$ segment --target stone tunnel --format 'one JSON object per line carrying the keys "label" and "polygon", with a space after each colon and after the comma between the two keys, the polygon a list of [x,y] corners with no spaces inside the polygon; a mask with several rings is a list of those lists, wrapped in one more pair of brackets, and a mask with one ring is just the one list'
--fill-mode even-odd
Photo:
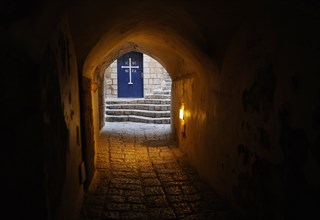
{"label": "stone tunnel", "polygon": [[[99,113],[99,70],[107,68],[115,59],[128,52],[137,51],[151,56],[164,66],[172,78],[171,128],[175,141],[202,178],[245,219],[289,219],[319,217],[320,175],[320,42],[319,23],[320,5],[318,1],[287,0],[266,0],[186,1],[182,0],[168,1],[153,0],[67,1],[41,0],[29,1],[4,0],[0,4],[1,57],[2,69],[1,82],[2,112],[1,116],[2,154],[3,215],[8,215],[10,219],[79,219],[83,198],[94,177],[98,133],[104,124]],[[183,105],[185,112],[184,125],[179,118],[179,110]]]}

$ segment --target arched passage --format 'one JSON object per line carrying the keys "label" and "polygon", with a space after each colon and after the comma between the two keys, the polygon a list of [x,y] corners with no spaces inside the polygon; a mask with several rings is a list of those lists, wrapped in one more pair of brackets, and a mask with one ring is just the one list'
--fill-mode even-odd
{"label": "arched passage", "polygon": [[[100,18],[106,22],[97,21],[100,25],[98,28],[101,34],[94,39],[86,33],[76,34],[80,36],[88,37],[87,41],[93,45],[91,51],[83,47],[79,47],[80,56],[78,60],[83,60],[82,65],[83,85],[85,109],[86,109],[85,120],[86,150],[87,162],[88,172],[88,178],[92,177],[94,168],[94,151],[95,140],[99,131],[98,110],[98,97],[95,70],[101,66],[109,66],[111,62],[127,52],[136,51],[148,54],[159,62],[167,69],[171,76],[173,82],[172,91],[172,129],[177,139],[181,142],[186,138],[193,138],[187,134],[182,139],[180,122],[178,115],[182,102],[185,106],[187,115],[186,119],[186,128],[187,130],[194,126],[190,121],[196,121],[196,127],[199,128],[203,127],[199,123],[203,123],[206,117],[204,112],[198,107],[199,103],[195,97],[200,96],[203,91],[199,90],[193,90],[197,85],[201,81],[211,84],[215,64],[199,49],[199,45],[205,44],[199,31],[190,16],[173,3],[172,7],[178,10],[168,10],[167,6],[155,2],[150,4],[149,10],[143,12],[142,8],[135,4],[130,4],[124,8],[116,4],[114,10],[108,14],[100,14],[104,18]],[[113,23],[109,22],[108,16],[115,16]],[[118,15],[113,14],[118,10],[122,12]],[[98,14],[103,13],[96,8],[94,8]],[[94,6],[88,4],[89,10]],[[194,107],[198,110],[193,111]],[[81,13],[80,9],[77,13]]]}
{"label": "arched passage", "polygon": [[[137,51],[148,54],[158,60],[171,74],[173,81],[173,115],[174,130],[181,149],[186,153],[203,177],[216,189],[227,198],[238,206],[245,209],[248,200],[248,207],[258,203],[262,207],[271,194],[265,193],[269,191],[276,197],[286,196],[272,189],[272,175],[283,176],[274,170],[275,164],[283,163],[282,144],[277,141],[282,135],[283,124],[279,124],[278,115],[287,109],[285,95],[275,96],[288,90],[286,83],[291,76],[294,68],[282,72],[286,68],[279,60],[288,55],[288,60],[298,60],[290,52],[284,51],[288,48],[296,48],[290,43],[297,41],[295,33],[284,19],[279,11],[267,11],[275,5],[265,3],[239,2],[235,1],[217,2],[213,6],[205,1],[200,4],[181,1],[170,2],[165,5],[160,1],[144,1],[140,5],[128,1],[125,5],[119,3],[81,4],[75,7],[71,13],[76,21],[71,21],[75,40],[79,64],[83,78],[84,88],[88,93],[83,97],[88,97],[89,118],[93,128],[98,123],[93,121],[96,114],[94,93],[95,89],[94,74],[96,68],[104,60],[107,64],[126,52]],[[186,113],[186,134],[182,135],[178,114],[181,104],[184,104]],[[94,129],[84,133],[93,139],[88,145],[90,149],[94,149]],[[257,173],[262,168],[270,184],[264,184],[263,178]],[[284,42],[287,38],[292,40],[282,48],[278,48],[277,43]],[[260,186],[250,190],[250,183],[255,183]],[[281,204],[271,205],[273,210]],[[298,122],[303,127],[308,127],[302,122]],[[258,213],[259,207],[252,207]],[[95,16],[82,16],[87,13]],[[87,28],[81,31],[84,24]],[[106,13],[105,8],[111,9]]]}
{"label": "arched passage", "polygon": [[[95,83],[96,76],[94,75],[96,71],[90,72],[94,69],[102,65],[109,65],[114,59],[119,57],[123,54],[132,51],[137,51],[149,54],[159,61],[163,66],[167,68],[173,80],[172,105],[172,120],[173,130],[175,134],[181,133],[180,128],[180,122],[177,114],[182,103],[185,103],[186,106],[191,106],[191,100],[189,96],[183,97],[182,93],[186,92],[184,88],[176,87],[176,82],[188,80],[189,81],[197,77],[196,72],[197,74],[200,68],[197,64],[196,58],[186,51],[183,56],[179,55],[184,52],[180,39],[176,40],[179,44],[174,41],[171,43],[166,42],[162,39],[170,39],[170,36],[164,35],[163,33],[147,34],[145,33],[149,31],[144,31],[144,35],[140,33],[132,34],[133,30],[128,30],[128,36],[123,39],[119,38],[119,42],[116,41],[116,36],[114,40],[104,39],[91,51],[84,65],[83,72],[86,81],[90,81],[84,90],[90,92],[87,96],[90,100],[84,101],[87,102],[92,103],[92,113],[90,112],[85,116],[89,118],[92,114],[92,120],[91,123],[95,132],[93,135],[96,139],[99,129],[99,122],[98,120],[99,110],[97,105],[98,101],[98,96],[96,82]],[[114,46],[110,42],[116,42]],[[95,149],[92,145],[90,149]],[[97,56],[101,54],[105,54],[102,56]],[[90,132],[86,132],[87,135]]]}
{"label": "arched passage", "polygon": [[[202,176],[222,195],[244,211],[245,219],[277,219],[314,218],[320,215],[316,207],[320,199],[319,124],[319,30],[319,1],[235,0],[213,1],[178,0],[174,1],[152,0],[131,1],[127,0],[57,1],[52,0],[34,1],[22,1],[12,0],[1,3],[1,43],[2,89],[3,111],[1,122],[4,177],[5,209],[11,217],[42,219],[75,219],[83,196],[83,178],[81,146],[84,145],[89,183],[94,169],[95,99],[96,86],[93,72],[103,59],[110,61],[127,51],[135,50],[147,53],[162,63],[172,75],[174,81],[173,96],[176,103],[173,112],[177,117],[179,106],[183,101],[186,114],[186,133],[176,132],[180,147],[188,156]],[[82,108],[78,106],[78,76],[81,82],[80,93]],[[85,142],[80,141],[81,132]]]}

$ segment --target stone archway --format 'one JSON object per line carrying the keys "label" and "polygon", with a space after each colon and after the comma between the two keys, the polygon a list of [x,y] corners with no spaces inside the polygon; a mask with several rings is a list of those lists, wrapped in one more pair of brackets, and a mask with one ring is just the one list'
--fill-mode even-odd
{"label": "stone archway", "polygon": [[[92,152],[91,156],[88,160],[91,165],[89,170],[87,172],[93,175],[94,171],[89,172],[94,169],[94,159],[92,156],[94,155],[95,143],[99,130],[99,110],[98,104],[99,100],[98,97],[99,95],[97,77],[93,75],[96,71],[91,72],[93,66],[99,66],[96,59],[100,60],[104,60],[105,64],[109,65],[117,53],[116,58],[127,52],[132,50],[132,46],[133,44],[136,51],[152,54],[161,52],[160,57],[154,56],[163,66],[167,68],[171,75],[172,81],[172,106],[171,110],[172,122],[172,129],[174,134],[179,141],[184,141],[181,132],[180,121],[178,117],[178,113],[182,102],[188,107],[192,105],[192,93],[194,96],[196,91],[188,91],[183,88],[187,87],[191,87],[195,80],[199,79],[196,73],[203,68],[197,63],[196,59],[192,59],[190,53],[187,48],[181,46],[181,50],[185,50],[184,56],[189,55],[190,57],[181,57],[181,55],[170,46],[166,46],[167,48],[160,50],[153,48],[154,42],[162,41],[161,37],[157,37],[153,34],[140,36],[138,33],[135,37],[129,35],[124,39],[123,46],[119,46],[118,52],[112,49],[109,53],[111,57],[110,59],[108,56],[98,57],[100,53],[97,48],[94,48],[88,57],[84,66],[83,72],[84,76],[83,77],[87,83],[83,85],[88,89],[82,90],[89,92],[83,97],[87,97],[86,103],[92,103],[91,108],[87,106],[85,115],[89,119],[89,123],[93,129],[89,132],[85,132],[85,134],[91,136],[86,138],[90,140],[87,144],[88,151]],[[104,50],[110,47],[108,39],[104,48]],[[137,41],[137,44],[127,43],[125,41]],[[176,53],[172,58],[165,55],[167,54],[171,54]],[[176,44],[180,45],[182,41],[178,38]],[[137,50],[140,48],[147,48],[147,50]],[[92,79],[87,78],[91,75]]]}
{"label": "stone archway", "polygon": [[[85,88],[87,100],[83,102],[85,121],[87,128],[83,132],[85,136],[86,165],[88,175],[87,182],[91,181],[95,171],[96,151],[96,142],[99,131],[98,83],[95,71],[103,65],[109,66],[116,59],[127,52],[135,51],[147,54],[153,57],[169,72],[172,79],[172,103],[171,107],[172,133],[183,152],[187,154],[193,164],[212,186],[218,188],[222,194],[229,194],[230,190],[219,180],[214,177],[220,173],[220,167],[212,162],[217,161],[221,155],[207,149],[218,133],[212,134],[213,129],[223,120],[218,121],[216,108],[211,105],[219,100],[220,96],[225,96],[219,92],[219,64],[221,60],[213,58],[213,52],[204,39],[201,31],[193,19],[181,5],[164,5],[159,2],[152,2],[147,13],[133,3],[126,5],[126,13],[107,13],[99,8],[107,8],[107,4],[98,8],[93,8],[99,20],[85,16],[83,21],[76,20],[73,27],[77,29],[76,34],[81,39],[75,39],[75,43],[78,47],[79,63]],[[92,24],[86,32],[82,32],[82,26],[77,28],[80,23]],[[183,122],[179,117],[180,106],[184,106],[185,116]],[[115,4],[113,12],[119,11],[123,12],[124,8],[120,5]],[[217,48],[215,56],[224,51]],[[101,18],[104,21],[113,21],[111,22],[101,22]],[[95,35],[88,34],[95,31]],[[228,38],[223,38],[222,43]],[[80,10],[76,12],[82,14]],[[221,150],[221,154],[226,153]]]}
{"label": "stone archway", "polygon": [[[212,67],[203,69],[198,60],[195,56],[204,56],[198,50],[191,46],[174,30],[170,34],[159,31],[159,29],[151,28],[148,25],[144,28],[140,28],[137,30],[127,29],[126,34],[112,35],[108,34],[101,38],[97,46],[92,49],[85,62],[83,68],[83,76],[86,89],[82,90],[88,92],[87,99],[84,103],[92,103],[84,107],[87,109],[85,115],[87,119],[86,123],[90,125],[90,131],[84,131],[87,136],[86,146],[87,150],[91,156],[87,159],[87,163],[91,164],[89,170],[87,170],[89,179],[94,175],[95,147],[96,140],[99,130],[99,109],[98,105],[99,101],[98,96],[99,96],[98,85],[96,74],[96,69],[103,65],[109,66],[113,60],[130,51],[138,51],[151,55],[161,63],[168,71],[171,75],[172,81],[172,106],[171,110],[172,124],[172,132],[179,142],[183,142],[185,138],[182,134],[178,113],[182,103],[188,107],[186,121],[190,120],[188,112],[191,111],[194,100],[193,96],[196,95],[195,91],[184,89],[187,87],[191,88],[193,83],[199,80],[197,74],[199,71],[203,73],[210,71]],[[211,78],[206,78],[207,83]],[[206,60],[205,55],[203,61]]]}

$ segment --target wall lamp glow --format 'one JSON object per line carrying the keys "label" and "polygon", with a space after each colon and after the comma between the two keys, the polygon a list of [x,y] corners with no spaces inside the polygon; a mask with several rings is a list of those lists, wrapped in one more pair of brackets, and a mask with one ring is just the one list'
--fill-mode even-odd
{"label": "wall lamp glow", "polygon": [[185,109],[184,104],[182,104],[180,109],[179,112],[179,117],[181,120],[181,127],[182,137],[184,137],[185,139],[186,135],[186,131],[185,116]]}
{"label": "wall lamp glow", "polygon": [[185,115],[184,115],[185,113],[185,109],[184,104],[181,104],[181,106],[179,112],[179,118],[182,120],[184,120]]}
{"label": "wall lamp glow", "polygon": [[181,108],[179,112],[179,117],[182,121],[184,118],[184,108]]}

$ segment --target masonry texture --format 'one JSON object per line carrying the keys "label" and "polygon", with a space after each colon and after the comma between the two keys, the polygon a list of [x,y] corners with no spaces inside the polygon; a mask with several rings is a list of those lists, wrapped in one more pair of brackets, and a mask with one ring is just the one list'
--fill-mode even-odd
{"label": "masonry texture", "polygon": [[157,125],[127,122],[107,123],[107,126],[102,129],[100,134],[97,155],[97,173],[92,185],[90,191],[86,193],[82,213],[82,219],[195,219],[230,219],[231,213],[224,201],[206,184],[202,181],[195,170],[190,164],[185,156],[172,140],[170,125]]}

